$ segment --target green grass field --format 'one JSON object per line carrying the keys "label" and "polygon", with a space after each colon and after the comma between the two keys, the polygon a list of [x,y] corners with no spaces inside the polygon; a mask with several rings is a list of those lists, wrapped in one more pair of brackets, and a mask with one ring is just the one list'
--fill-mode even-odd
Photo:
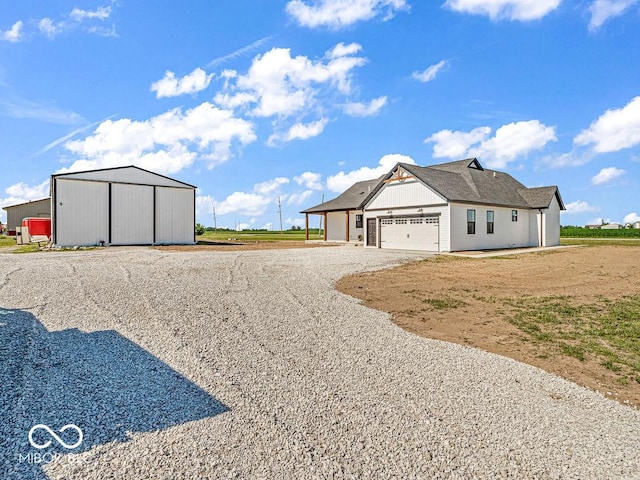
{"label": "green grass field", "polygon": [[640,238],[636,239],[632,238],[561,238],[560,241],[561,245],[574,245],[597,246],[615,246],[638,247],[640,246]]}
{"label": "green grass field", "polygon": [[589,229],[580,227],[566,226],[561,228],[561,237],[570,238],[623,238],[640,239],[640,229],[614,229],[610,230],[606,229]]}
{"label": "green grass field", "polygon": [[[197,240],[204,243],[209,242],[231,242],[235,241],[242,242],[265,242],[288,241],[305,241],[305,230],[293,231],[289,230],[282,233],[273,231],[259,231],[255,230],[249,231],[235,231],[227,230],[214,232],[208,230],[202,235],[197,237]],[[309,240],[318,240],[324,238],[318,234],[318,229],[310,229],[309,236]]]}
{"label": "green grass field", "polygon": [[0,248],[3,247],[8,247],[15,246],[16,242],[15,238],[2,235],[0,235]]}
{"label": "green grass field", "polygon": [[503,300],[504,304],[515,310],[507,319],[535,342],[553,345],[565,354],[584,362],[586,355],[595,358],[603,366],[616,374],[618,382],[625,385],[629,382],[640,382],[640,317],[640,295],[633,295],[614,301],[603,298],[595,298],[592,305],[575,305],[569,296],[539,297],[523,297],[516,300]]}

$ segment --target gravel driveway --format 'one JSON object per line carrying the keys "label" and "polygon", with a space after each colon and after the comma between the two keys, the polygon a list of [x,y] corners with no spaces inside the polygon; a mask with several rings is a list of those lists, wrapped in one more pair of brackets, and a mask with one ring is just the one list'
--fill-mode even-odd
{"label": "gravel driveway", "polygon": [[[467,347],[416,337],[392,325],[386,314],[368,309],[332,289],[333,283],[344,274],[396,264],[421,257],[408,253],[340,247],[291,250],[191,253],[119,248],[96,251],[0,256],[0,478],[186,478],[640,478],[640,412],[527,365]],[[73,423],[85,434],[80,447],[66,448],[43,428],[26,435],[37,424],[45,424],[68,445],[79,439],[75,429],[60,430]]]}

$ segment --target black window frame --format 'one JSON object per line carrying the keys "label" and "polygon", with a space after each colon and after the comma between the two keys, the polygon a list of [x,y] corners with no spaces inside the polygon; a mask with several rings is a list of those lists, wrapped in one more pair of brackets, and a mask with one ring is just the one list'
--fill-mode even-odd
{"label": "black window frame", "polygon": [[[476,227],[476,210],[474,209],[467,209],[467,235],[471,235],[476,233],[475,225]],[[472,218],[472,220],[469,219]]]}
{"label": "black window frame", "polygon": [[495,212],[488,209],[487,214],[487,234],[494,234],[495,224]]}
{"label": "black window frame", "polygon": [[518,220],[518,210],[512,210],[512,212],[511,216],[512,222],[517,222]]}
{"label": "black window frame", "polygon": [[363,214],[356,214],[355,216],[356,228],[363,228]]}

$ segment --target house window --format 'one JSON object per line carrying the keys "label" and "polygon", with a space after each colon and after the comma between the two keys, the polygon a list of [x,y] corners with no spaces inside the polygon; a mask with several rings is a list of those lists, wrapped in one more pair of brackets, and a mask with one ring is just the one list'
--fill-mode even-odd
{"label": "house window", "polygon": [[467,233],[470,234],[475,234],[475,228],[476,214],[475,210],[471,209],[467,210]]}
{"label": "house window", "polygon": [[516,210],[512,210],[512,222],[517,222],[518,220],[518,211]]}
{"label": "house window", "polygon": [[487,234],[493,234],[494,232],[494,211],[487,211]]}
{"label": "house window", "polygon": [[361,214],[356,214],[356,228],[363,228],[363,215]]}

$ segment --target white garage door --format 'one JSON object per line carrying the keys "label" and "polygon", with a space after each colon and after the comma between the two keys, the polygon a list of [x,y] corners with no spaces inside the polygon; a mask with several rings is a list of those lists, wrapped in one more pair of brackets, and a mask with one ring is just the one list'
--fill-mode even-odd
{"label": "white garage door", "polygon": [[154,243],[154,199],[153,186],[118,184],[112,184],[111,211],[112,233],[111,244],[116,245],[145,245]]}
{"label": "white garage door", "polygon": [[414,250],[439,251],[439,217],[398,217],[396,218],[380,219],[380,226],[381,248]]}

